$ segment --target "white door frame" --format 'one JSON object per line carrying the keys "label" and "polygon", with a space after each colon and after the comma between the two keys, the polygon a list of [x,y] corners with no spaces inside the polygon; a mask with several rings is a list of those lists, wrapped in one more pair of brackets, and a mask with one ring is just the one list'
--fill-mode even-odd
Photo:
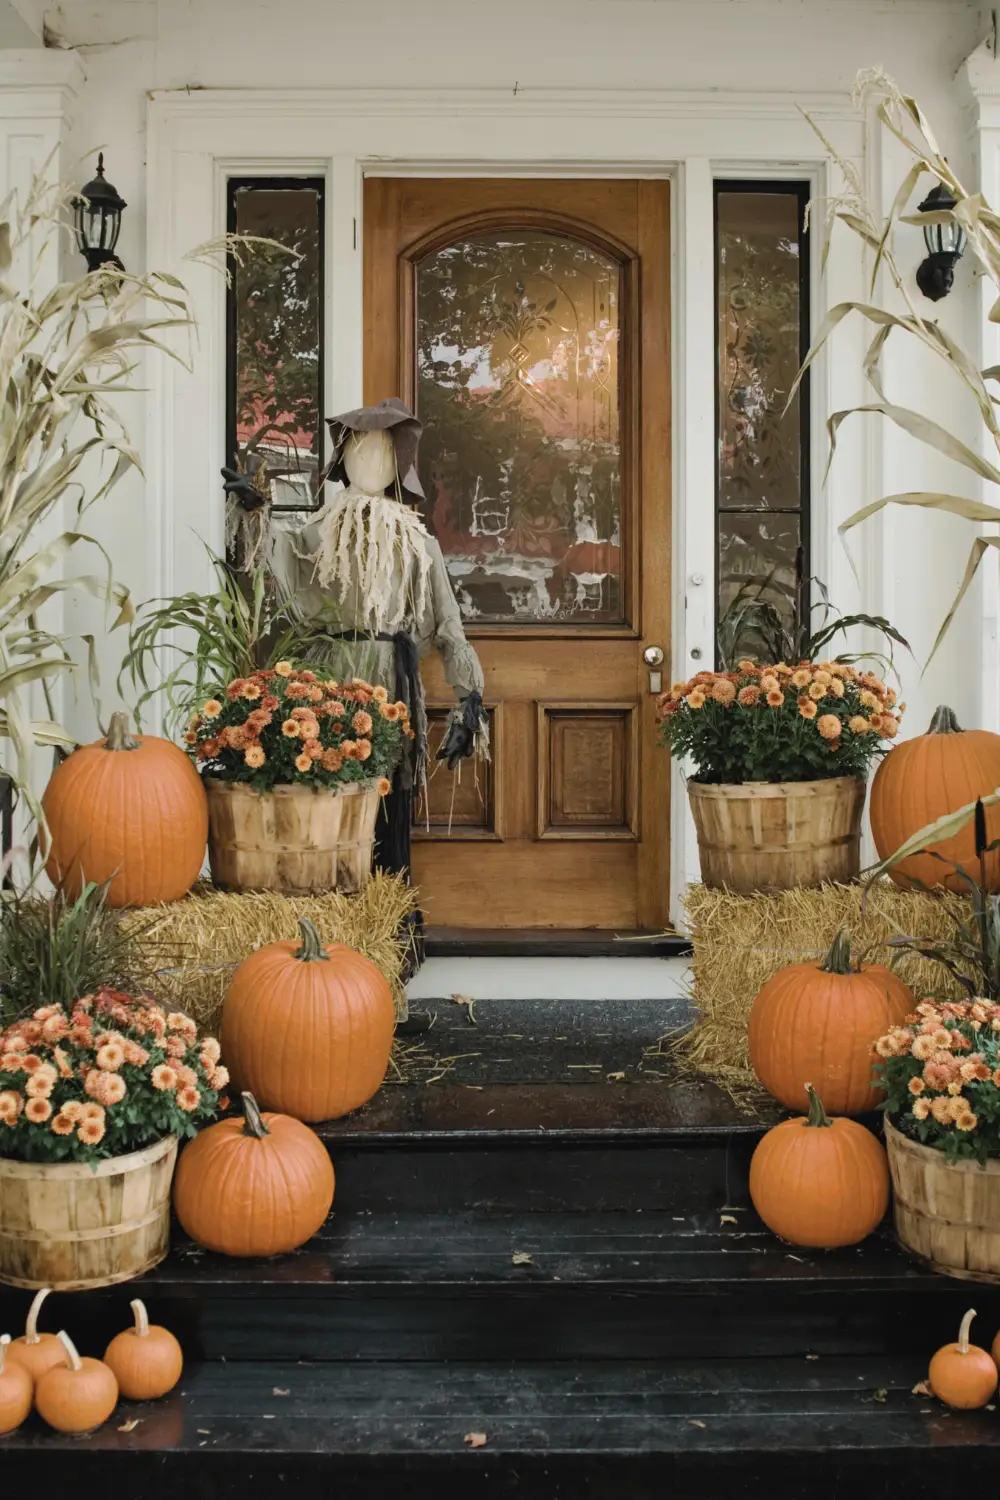
{"label": "white door frame", "polygon": [[[183,275],[199,319],[199,347],[192,373],[160,360],[151,369],[147,441],[150,594],[163,595],[206,584],[209,573],[191,532],[222,549],[220,467],[225,460],[224,285],[220,276],[200,265],[181,264],[187,250],[218,237],[226,227],[226,178],[257,174],[323,176],[327,185],[326,262],[327,400],[332,411],[360,404],[362,388],[362,186],[365,174],[663,177],[672,182],[673,512],[671,673],[685,677],[714,656],[715,326],[713,179],[737,176],[805,179],[819,197],[828,191],[828,162],[823,146],[800,112],[808,109],[842,156],[864,167],[864,130],[846,94],[543,90],[349,90],[157,91],[148,101],[148,265]],[[810,500],[814,567],[843,608],[883,603],[860,597],[846,558],[836,542],[836,523],[873,490],[868,423],[841,438],[833,483],[824,490],[816,479]],[[813,451],[823,453],[825,412],[863,400],[862,345],[832,365],[826,356],[816,363],[812,385]],[[698,872],[697,853],[681,777],[675,768],[672,792],[671,881],[673,920],[681,921],[680,894]],[[815,233],[812,310],[814,324],[831,303],[862,294],[863,266],[849,245],[832,253],[821,285]]]}

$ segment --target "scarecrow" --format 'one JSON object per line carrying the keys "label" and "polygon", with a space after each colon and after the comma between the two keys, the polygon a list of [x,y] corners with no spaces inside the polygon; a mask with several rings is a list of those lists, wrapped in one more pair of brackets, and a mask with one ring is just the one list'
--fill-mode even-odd
{"label": "scarecrow", "polygon": [[414,736],[379,812],[374,865],[389,872],[409,871],[412,798],[426,781],[427,721],[418,661],[435,648],[458,701],[448,717],[438,758],[453,772],[463,758],[488,755],[482,667],[467,640],[440,546],[428,532],[415,507],[424,497],[415,465],[422,425],[400,399],[391,398],[328,420],[333,452],[324,478],[341,481],[345,487],[329,498],[318,516],[296,531],[280,529],[267,515],[259,478],[224,468],[228,536],[242,538],[244,562],[263,559],[301,620],[324,631],[319,653],[326,669],[341,682],[356,677],[381,685],[407,705]]}

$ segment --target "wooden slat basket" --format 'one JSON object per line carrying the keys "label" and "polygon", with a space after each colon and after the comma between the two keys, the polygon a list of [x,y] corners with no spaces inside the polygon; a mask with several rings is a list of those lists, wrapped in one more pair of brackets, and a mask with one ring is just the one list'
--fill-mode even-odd
{"label": "wooden slat basket", "polygon": [[336,790],[284,785],[263,793],[245,784],[206,778],[209,810],[209,850],[212,881],[219,888],[232,891],[267,890],[287,893],[358,892],[370,879],[375,827],[380,798],[374,782],[347,785]]}
{"label": "wooden slat basket", "polygon": [[721,784],[688,781],[688,793],[697,833],[703,884],[739,894],[776,891],[853,880],[859,874],[861,822],[866,784],[854,776],[804,782]]}
{"label": "wooden slat basket", "polygon": [[177,1138],[171,1135],[140,1151],[100,1161],[94,1167],[84,1163],[24,1163],[0,1159],[0,1281],[22,1288],[72,1291],[111,1285],[140,1275],[163,1260],[169,1247],[170,1193],[177,1152]]}
{"label": "wooden slat basket", "polygon": [[895,1129],[887,1118],[885,1131],[893,1188],[895,1229],[901,1245],[933,1270],[956,1278],[1000,1284],[1000,1161],[990,1160],[983,1166],[971,1161],[949,1163],[942,1152],[914,1142]]}

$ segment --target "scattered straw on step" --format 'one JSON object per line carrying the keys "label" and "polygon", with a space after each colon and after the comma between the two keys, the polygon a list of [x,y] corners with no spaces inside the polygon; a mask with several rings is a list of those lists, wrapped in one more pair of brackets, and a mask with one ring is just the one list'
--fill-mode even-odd
{"label": "scattered straw on step", "polygon": [[235,967],[265,943],[298,938],[298,917],[312,919],[325,943],[341,942],[361,952],[378,966],[388,979],[399,1013],[403,997],[402,971],[406,952],[398,934],[401,922],[416,906],[416,892],[401,879],[378,874],[358,894],[329,893],[297,897],[270,892],[228,893],[201,883],[182,901],[122,914],[121,922],[125,932],[134,931],[139,961],[149,948],[154,978],[153,988],[159,999],[187,1012],[209,1031],[218,1028],[224,995]]}
{"label": "scattered straw on step", "polygon": [[[889,965],[919,994],[956,994],[943,968],[924,959],[887,948],[888,939],[902,935],[943,937],[954,929],[941,902],[919,891],[903,891],[886,879],[869,888],[867,900],[861,884],[834,884],[767,895],[741,896],[699,885],[690,887],[685,902],[692,946],[692,994],[701,1016],[692,1029],[670,1043],[681,1065],[710,1076],[736,1096],[760,1089],[748,1059],[748,1018],[755,997],[764,982],[788,964],[823,959],[840,927],[850,928],[856,959]],[[957,914],[968,913],[968,904],[961,896],[945,896],[946,907]]]}

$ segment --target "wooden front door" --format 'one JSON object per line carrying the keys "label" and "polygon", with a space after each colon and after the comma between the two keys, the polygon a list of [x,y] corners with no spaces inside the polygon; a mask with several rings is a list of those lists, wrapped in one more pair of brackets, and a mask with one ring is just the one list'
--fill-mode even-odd
{"label": "wooden front door", "polygon": [[[425,423],[420,462],[428,525],[440,541],[470,637],[484,665],[493,757],[487,768],[463,764],[460,780],[439,768],[414,827],[413,873],[431,926],[656,930],[668,918],[668,755],[656,744],[655,701],[643,650],[657,645],[669,664],[670,581],[669,186],[655,181],[439,180],[370,178],[364,184],[364,390],[367,403],[398,393]],[[452,698],[436,657],[424,664],[433,750]]]}

